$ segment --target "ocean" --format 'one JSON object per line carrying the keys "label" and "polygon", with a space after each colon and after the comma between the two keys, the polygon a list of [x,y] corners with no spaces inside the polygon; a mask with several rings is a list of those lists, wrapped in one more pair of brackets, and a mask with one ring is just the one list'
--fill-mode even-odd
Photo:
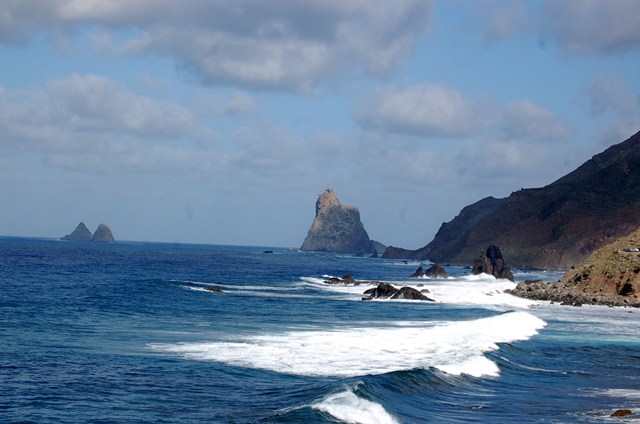
{"label": "ocean", "polygon": [[[106,244],[0,237],[0,422],[109,423],[514,423],[565,423],[640,422],[640,309],[591,306],[571,307],[521,299],[502,293],[515,283],[486,276],[471,276],[467,268],[445,266],[449,280],[408,279],[421,263],[326,253],[303,252],[281,248],[122,242]],[[402,301],[361,301],[366,286],[335,286],[322,283],[325,278],[349,274],[360,280],[373,280],[425,289],[436,302]],[[515,270],[516,279],[558,279],[561,274]],[[631,418],[609,418],[610,413],[623,408],[633,411]]]}

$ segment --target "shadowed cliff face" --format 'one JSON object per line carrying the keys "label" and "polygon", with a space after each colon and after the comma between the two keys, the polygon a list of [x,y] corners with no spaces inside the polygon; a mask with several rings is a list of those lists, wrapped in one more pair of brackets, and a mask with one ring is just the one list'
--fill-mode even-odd
{"label": "shadowed cliff face", "polygon": [[554,269],[566,269],[580,262],[596,249],[620,237],[628,234],[640,224],[640,132],[633,137],[598,154],[574,171],[546,187],[520,190],[503,199],[487,198],[465,208],[451,221],[443,224],[433,240],[426,246],[405,256],[426,258],[439,262],[467,265],[471,264],[479,251],[490,244],[498,245],[507,261],[514,267],[532,267]]}
{"label": "shadowed cliff face", "polygon": [[341,204],[332,188],[330,188],[320,195],[316,203],[316,216],[300,249],[308,251],[322,251],[348,253],[369,253],[373,250],[372,243],[360,220],[360,214],[357,207]]}

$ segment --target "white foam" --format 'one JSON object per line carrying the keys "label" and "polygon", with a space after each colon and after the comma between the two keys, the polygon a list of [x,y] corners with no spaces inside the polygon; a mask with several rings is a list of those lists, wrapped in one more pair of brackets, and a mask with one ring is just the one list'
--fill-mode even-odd
{"label": "white foam", "polygon": [[[536,305],[540,302],[521,298],[505,293],[505,289],[512,289],[516,287],[516,283],[506,279],[497,279],[493,276],[485,274],[467,275],[445,279],[416,279],[388,282],[396,287],[408,286],[418,290],[429,289],[427,296],[439,303],[466,305],[499,306],[505,306],[509,308],[527,308],[532,305]],[[323,279],[303,276],[302,280],[321,290],[345,294],[344,299],[355,300],[361,300],[364,291],[372,286],[364,284],[356,285],[325,284]]]}
{"label": "white foam", "polygon": [[526,312],[513,312],[492,317],[460,322],[454,321],[436,325],[426,323],[418,328],[414,322],[393,327],[381,322],[379,327],[354,327],[332,330],[311,330],[243,337],[233,341],[220,341],[200,343],[182,343],[166,345],[149,345],[154,349],[175,353],[189,359],[218,361],[236,366],[270,370],[282,373],[315,376],[336,376],[349,377],[411,369],[433,367],[452,374],[466,374],[474,376],[496,376],[500,373],[497,366],[482,355],[487,352],[498,349],[497,343],[529,339],[546,325],[544,321]]}
{"label": "white foam", "polygon": [[311,405],[313,408],[324,412],[343,422],[353,424],[398,424],[398,421],[385,410],[380,404],[364,399],[357,397],[350,389],[342,392],[330,395],[319,401]]}

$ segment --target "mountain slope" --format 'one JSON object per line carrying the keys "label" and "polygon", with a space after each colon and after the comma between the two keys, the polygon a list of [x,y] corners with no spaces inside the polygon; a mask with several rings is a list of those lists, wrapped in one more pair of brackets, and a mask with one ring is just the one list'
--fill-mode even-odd
{"label": "mountain slope", "polygon": [[511,265],[518,267],[533,267],[557,269],[565,269],[577,264],[599,247],[627,234],[640,225],[640,132],[624,142],[613,146],[594,157],[572,172],[543,188],[520,190],[503,199],[487,198],[465,208],[450,222],[443,224],[433,240],[423,248],[413,252],[414,258],[469,265],[480,251],[490,244],[498,245]]}

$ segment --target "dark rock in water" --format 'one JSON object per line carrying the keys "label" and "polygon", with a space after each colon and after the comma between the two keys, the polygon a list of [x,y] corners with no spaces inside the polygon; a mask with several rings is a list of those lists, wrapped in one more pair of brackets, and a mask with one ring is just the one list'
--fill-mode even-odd
{"label": "dark rock in water", "polygon": [[422,266],[418,266],[420,267],[409,277],[412,278],[419,278],[424,276],[425,274],[425,272]]}
{"label": "dark rock in water", "polygon": [[223,292],[223,290],[219,288],[215,287],[205,287],[205,290],[213,292]]}
{"label": "dark rock in water", "polygon": [[348,274],[346,275],[345,275],[341,278],[336,277],[332,277],[328,280],[323,281],[325,284],[342,285],[360,285],[361,283],[360,281],[356,281],[353,277],[352,275]]}
{"label": "dark rock in water", "polygon": [[109,227],[105,224],[101,223],[96,230],[93,236],[92,241],[101,242],[114,242],[115,240]]}
{"label": "dark rock in water", "polygon": [[377,250],[373,250],[373,252],[370,257],[373,258],[379,258],[379,255]]}
{"label": "dark rock in water", "polygon": [[392,299],[415,300],[435,301],[426,296],[421,292],[413,288],[404,286],[400,289],[389,298]]}
{"label": "dark rock in water", "polygon": [[366,290],[363,294],[364,296],[361,300],[383,299],[406,300],[413,300],[434,301],[421,292],[413,288],[404,286],[400,290],[391,285],[391,284],[380,282],[377,287]]}
{"label": "dark rock in water", "polygon": [[495,276],[497,278],[505,278],[514,281],[514,277],[508,266],[505,263],[499,248],[493,244],[487,247],[486,251],[484,251],[475,259],[472,270],[472,274],[476,275],[479,274],[484,273]]}
{"label": "dark rock in water", "polygon": [[389,298],[399,291],[399,290],[390,284],[381,282],[380,282],[377,287],[367,290],[362,294],[370,295],[367,297],[363,297],[362,300],[369,300],[381,298]]}
{"label": "dark rock in water", "polygon": [[422,277],[435,278],[447,278],[447,273],[445,269],[439,265],[433,264],[425,271],[421,265],[409,278],[418,278]]}
{"label": "dark rock in water", "polygon": [[265,254],[271,254],[275,253],[271,250],[266,250],[262,252]]}
{"label": "dark rock in water", "polygon": [[319,251],[349,253],[356,254],[362,252],[369,252],[376,249],[376,245],[370,239],[360,219],[360,212],[356,206],[343,205],[338,198],[333,189],[329,188],[319,196],[316,205],[316,213],[315,218],[301,247],[302,251]]}
{"label": "dark rock in water", "polygon": [[621,417],[628,416],[632,415],[632,411],[628,409],[620,409],[618,410],[617,410],[610,415],[612,417]]}
{"label": "dark rock in water", "polygon": [[353,256],[358,257],[364,257],[364,252],[360,251],[362,252],[359,252],[355,255]]}
{"label": "dark rock in water", "polygon": [[424,273],[425,276],[429,278],[442,278],[447,279],[448,275],[445,269],[441,266],[437,264],[432,264]]}
{"label": "dark rock in water", "polygon": [[80,241],[90,241],[94,238],[92,234],[83,222],[80,222],[76,228],[72,233],[61,238],[61,240]]}

